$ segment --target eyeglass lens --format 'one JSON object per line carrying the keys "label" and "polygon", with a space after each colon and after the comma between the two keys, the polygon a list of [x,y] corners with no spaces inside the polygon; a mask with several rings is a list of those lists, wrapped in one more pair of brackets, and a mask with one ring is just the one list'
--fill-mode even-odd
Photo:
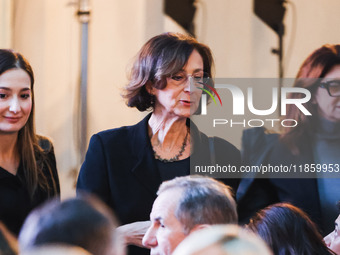
{"label": "eyeglass lens", "polygon": [[340,80],[334,80],[330,81],[324,82],[321,83],[324,88],[326,88],[331,96],[340,96]]}
{"label": "eyeglass lens", "polygon": [[196,86],[201,85],[202,85],[207,82],[208,78],[209,80],[209,76],[208,74],[204,72],[200,72],[194,73],[191,75],[187,74],[183,72],[184,73],[177,73],[171,76],[170,77],[172,82],[178,85],[180,85],[186,82],[191,76],[192,80]]}

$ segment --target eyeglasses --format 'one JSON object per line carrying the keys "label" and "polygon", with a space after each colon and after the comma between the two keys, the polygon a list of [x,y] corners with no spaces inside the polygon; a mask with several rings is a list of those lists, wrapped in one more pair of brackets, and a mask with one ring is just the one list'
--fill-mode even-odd
{"label": "eyeglasses", "polygon": [[322,88],[328,89],[327,90],[330,96],[335,97],[339,97],[340,95],[340,80],[329,80],[331,81],[320,82],[319,86]]}
{"label": "eyeglasses", "polygon": [[186,83],[189,78],[191,78],[195,86],[201,86],[206,83],[208,83],[211,78],[210,78],[208,73],[200,71],[192,74],[187,74],[184,72],[180,72],[169,76],[168,79],[170,79],[170,82],[178,86]]}

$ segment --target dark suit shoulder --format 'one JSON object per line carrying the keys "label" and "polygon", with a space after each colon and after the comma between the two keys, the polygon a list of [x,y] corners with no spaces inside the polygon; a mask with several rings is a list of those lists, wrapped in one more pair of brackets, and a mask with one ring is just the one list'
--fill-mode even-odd
{"label": "dark suit shoulder", "polygon": [[113,141],[116,143],[121,143],[119,142],[125,143],[134,139],[136,141],[140,141],[141,143],[145,143],[145,140],[147,136],[148,128],[148,120],[152,114],[148,114],[143,120],[134,125],[124,126],[117,128],[105,130],[98,133],[93,136],[96,136],[102,140],[104,145],[106,144],[104,143],[110,143]]}
{"label": "dark suit shoulder", "polygon": [[110,129],[98,132],[98,133],[94,135],[100,137],[100,139],[104,140],[119,139],[125,139],[132,131],[134,126],[125,126],[117,128],[111,129]]}
{"label": "dark suit shoulder", "polygon": [[218,148],[223,148],[224,150],[238,154],[240,153],[238,149],[232,144],[226,140],[225,140],[222,138],[218,137],[214,137],[215,147]]}
{"label": "dark suit shoulder", "polygon": [[268,130],[262,127],[254,127],[256,128],[247,129],[243,131],[242,140],[243,145],[248,145],[249,147],[260,146],[264,143],[273,142],[279,141],[278,140],[279,134]]}

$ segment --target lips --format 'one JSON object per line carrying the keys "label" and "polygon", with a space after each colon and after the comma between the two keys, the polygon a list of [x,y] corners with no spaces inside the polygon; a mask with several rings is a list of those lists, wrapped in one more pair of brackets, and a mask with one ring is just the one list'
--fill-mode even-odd
{"label": "lips", "polygon": [[190,107],[192,103],[191,101],[187,100],[180,100],[181,105],[186,107]]}
{"label": "lips", "polygon": [[22,117],[4,117],[8,122],[13,123],[14,123],[18,122],[21,118]]}

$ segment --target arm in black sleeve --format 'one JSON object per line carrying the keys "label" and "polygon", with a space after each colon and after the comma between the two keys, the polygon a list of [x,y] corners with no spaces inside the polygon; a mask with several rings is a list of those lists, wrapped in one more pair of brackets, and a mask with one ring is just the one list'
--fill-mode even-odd
{"label": "arm in black sleeve", "polygon": [[100,136],[98,135],[93,135],[90,141],[89,147],[83,164],[80,171],[77,183],[77,195],[83,192],[94,194],[104,201],[105,203],[109,204],[110,200],[110,191],[108,181],[108,170],[107,163],[104,146]]}

